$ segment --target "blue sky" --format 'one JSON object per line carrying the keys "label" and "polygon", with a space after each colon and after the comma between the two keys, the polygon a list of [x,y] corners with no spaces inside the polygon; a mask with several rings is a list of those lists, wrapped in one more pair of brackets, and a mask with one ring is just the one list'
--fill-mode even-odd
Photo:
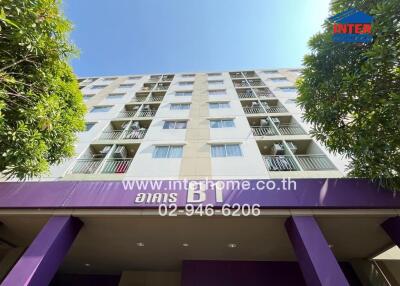
{"label": "blue sky", "polygon": [[78,76],[118,75],[178,72],[195,72],[287,67],[297,67],[301,65],[303,55],[307,52],[307,41],[315,33],[319,31],[324,20],[328,15],[329,0],[175,0],[64,0],[65,15],[74,23],[74,30],[70,37],[80,50],[80,56],[70,62]]}

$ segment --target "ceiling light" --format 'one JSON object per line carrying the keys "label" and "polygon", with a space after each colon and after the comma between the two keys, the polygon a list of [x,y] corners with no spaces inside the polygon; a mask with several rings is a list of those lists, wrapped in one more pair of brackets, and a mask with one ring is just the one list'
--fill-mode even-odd
{"label": "ceiling light", "polygon": [[190,245],[187,243],[183,243],[182,246],[184,247],[188,247]]}
{"label": "ceiling light", "polygon": [[144,243],[142,242],[138,242],[135,244],[139,247],[143,247],[144,245]]}
{"label": "ceiling light", "polygon": [[237,244],[235,243],[229,243],[228,246],[230,248],[236,248],[237,246]]}
{"label": "ceiling light", "polygon": [[88,267],[92,266],[88,263],[83,264],[87,267]]}

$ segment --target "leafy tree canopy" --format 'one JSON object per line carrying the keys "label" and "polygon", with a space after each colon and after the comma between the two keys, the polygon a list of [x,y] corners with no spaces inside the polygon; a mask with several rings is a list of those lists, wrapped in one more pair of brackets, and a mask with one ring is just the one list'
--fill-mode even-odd
{"label": "leafy tree canopy", "polygon": [[350,43],[338,43],[332,41],[333,29],[332,24],[327,20],[323,27],[323,31],[313,36],[309,42],[311,53],[304,58],[304,69],[302,77],[297,83],[300,95],[299,103],[305,112],[304,118],[313,125],[313,135],[327,146],[331,151],[343,154],[350,159],[349,171],[352,176],[376,179],[388,186],[395,189],[400,189],[399,181],[400,163],[400,6],[399,0],[334,0],[331,5],[330,14],[334,15],[350,8],[355,8],[374,17],[372,26],[373,42],[368,44]]}
{"label": "leafy tree canopy", "polygon": [[75,133],[83,129],[84,125],[83,117],[85,109],[77,80],[68,63],[68,58],[76,52],[68,40],[68,33],[71,29],[71,25],[60,13],[60,2],[55,0],[0,0],[0,171],[4,174],[22,179],[40,175],[47,172],[50,165],[60,163],[64,158],[72,156],[74,152]]}

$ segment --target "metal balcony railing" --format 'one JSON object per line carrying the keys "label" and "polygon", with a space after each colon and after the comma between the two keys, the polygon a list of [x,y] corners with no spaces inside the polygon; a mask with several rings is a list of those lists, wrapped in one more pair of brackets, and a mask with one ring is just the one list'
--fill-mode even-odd
{"label": "metal balcony railing", "polygon": [[244,99],[250,98],[254,98],[256,97],[254,93],[252,92],[239,92],[238,95],[239,98]]}
{"label": "metal balcony railing", "polygon": [[122,111],[118,114],[118,118],[125,118],[134,117],[137,111],[135,110],[131,111]]}
{"label": "metal balcony railing", "polygon": [[253,133],[254,136],[269,136],[278,135],[274,128],[267,126],[252,126],[251,129]]}
{"label": "metal balcony railing", "polygon": [[265,113],[264,109],[261,107],[243,107],[244,112],[247,114]]}
{"label": "metal balcony railing", "polygon": [[154,90],[160,91],[164,91],[168,90],[169,86],[156,86]]}
{"label": "metal balcony railing", "polygon": [[282,113],[287,112],[286,108],[282,106],[264,106],[266,110],[267,113]]}
{"label": "metal balcony railing", "polygon": [[243,73],[232,73],[231,72],[230,77],[235,79],[239,78],[243,78],[245,77],[241,74]]}
{"label": "metal balcony railing", "polygon": [[122,136],[122,139],[143,139],[146,133],[147,133],[147,129],[137,129],[133,130],[125,131]]}
{"label": "metal balcony railing", "polygon": [[237,87],[249,87],[249,84],[246,82],[234,82],[234,86]]}
{"label": "metal balcony railing", "polygon": [[278,127],[280,134],[285,135],[305,135],[307,134],[299,125],[295,124],[280,124]]}
{"label": "metal balcony railing", "polygon": [[131,163],[132,159],[133,158],[120,158],[122,159],[116,158],[111,158],[105,160],[101,173],[116,173],[114,174],[122,173],[126,173]]}
{"label": "metal balcony railing", "polygon": [[248,78],[255,77],[257,77],[257,74],[254,72],[243,72],[244,76]]}
{"label": "metal balcony railing", "polygon": [[148,101],[155,102],[161,102],[163,100],[164,96],[150,96],[148,99]]}
{"label": "metal balcony railing", "polygon": [[173,79],[173,77],[167,76],[163,76],[161,80],[165,82],[165,81],[169,82],[167,81],[172,81]]}
{"label": "metal balcony railing", "polygon": [[269,89],[265,88],[262,88],[258,89],[254,89],[255,92],[258,97],[263,98],[268,98],[275,97],[274,95]]}
{"label": "metal balcony railing", "polygon": [[269,171],[297,171],[298,169],[296,164],[295,161],[292,156],[288,155],[267,155],[263,157],[266,165]]}
{"label": "metal balcony railing", "polygon": [[123,132],[123,130],[115,130],[111,131],[106,131],[101,134],[99,138],[101,140],[114,140],[119,139],[121,135]]}
{"label": "metal balcony railing", "polygon": [[334,170],[336,169],[332,162],[324,155],[322,154],[312,154],[310,155],[296,155],[296,157],[303,170],[307,171],[310,170]]}
{"label": "metal balcony railing", "polygon": [[257,86],[265,86],[265,84],[260,80],[252,80],[250,81],[250,80],[248,81],[249,83],[252,87]]}
{"label": "metal balcony railing", "polygon": [[75,164],[71,171],[72,174],[95,174],[98,169],[103,159],[101,158],[88,158],[86,159],[78,159]]}
{"label": "metal balcony railing", "polygon": [[141,96],[137,97],[137,96],[131,99],[133,100],[130,101],[135,102],[143,102],[145,101],[147,97],[145,96]]}
{"label": "metal balcony railing", "polygon": [[155,116],[155,115],[157,111],[158,110],[144,110],[140,111],[137,115],[139,117],[151,117]]}

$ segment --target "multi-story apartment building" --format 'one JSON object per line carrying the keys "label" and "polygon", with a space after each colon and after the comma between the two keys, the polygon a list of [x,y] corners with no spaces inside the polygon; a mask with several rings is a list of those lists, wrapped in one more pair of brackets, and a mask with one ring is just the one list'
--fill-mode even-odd
{"label": "multi-story apartment building", "polygon": [[400,285],[400,263],[397,259],[400,240],[399,197],[367,180],[346,178],[346,159],[330,153],[309,134],[310,127],[302,118],[302,111],[296,103],[297,92],[294,84],[300,73],[299,69],[268,69],[222,72],[89,77],[78,79],[88,109],[85,131],[78,134],[75,157],[53,167],[48,175],[26,182],[0,182],[0,276],[1,286],[36,285],[79,285],[114,286],[297,285],[365,285]]}

